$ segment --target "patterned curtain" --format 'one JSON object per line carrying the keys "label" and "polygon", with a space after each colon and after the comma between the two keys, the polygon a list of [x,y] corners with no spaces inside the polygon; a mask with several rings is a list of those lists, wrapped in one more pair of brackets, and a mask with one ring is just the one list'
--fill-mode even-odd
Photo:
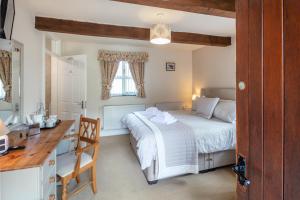
{"label": "patterned curtain", "polygon": [[126,61],[129,63],[130,69],[132,75],[138,92],[137,96],[143,98],[145,97],[144,82],[144,64],[148,59],[148,53],[144,52],[122,52],[114,51],[100,50],[99,53],[98,60],[104,63],[100,66],[102,75],[102,99],[105,100],[110,98],[110,92],[113,81],[118,69],[118,65],[120,61]]}
{"label": "patterned curtain", "polygon": [[115,61],[103,61],[103,64],[101,68],[102,82],[102,99],[105,100],[109,99],[110,97],[110,92],[113,81],[118,69],[118,66],[119,62]]}
{"label": "patterned curtain", "polygon": [[11,53],[7,51],[1,50],[0,51],[0,78],[3,84],[5,92],[5,101],[10,103],[11,101],[11,90],[12,86],[11,85],[12,79],[12,75],[11,58]]}
{"label": "patterned curtain", "polygon": [[145,98],[144,80],[144,62],[132,62],[134,63],[129,63],[130,70],[134,81],[136,86],[137,92],[137,97],[144,98]]}

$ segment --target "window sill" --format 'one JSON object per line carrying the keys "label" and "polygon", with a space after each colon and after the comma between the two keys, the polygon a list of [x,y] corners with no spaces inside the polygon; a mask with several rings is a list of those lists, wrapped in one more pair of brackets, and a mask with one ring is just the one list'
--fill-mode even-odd
{"label": "window sill", "polygon": [[111,97],[136,97],[138,95],[111,95]]}

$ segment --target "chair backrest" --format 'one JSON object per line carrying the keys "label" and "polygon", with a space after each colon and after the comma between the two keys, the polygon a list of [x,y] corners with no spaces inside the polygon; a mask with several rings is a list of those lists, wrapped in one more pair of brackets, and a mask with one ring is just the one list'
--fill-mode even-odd
{"label": "chair backrest", "polygon": [[[77,156],[77,160],[74,169],[75,175],[74,173],[75,178],[79,173],[80,172],[81,154],[84,148],[87,147],[91,147],[92,150],[93,148],[93,153],[92,157],[93,163],[95,163],[98,155],[99,142],[100,132],[100,120],[99,118],[95,119],[97,120],[84,117],[81,114],[80,119],[79,132],[77,145],[76,152]],[[82,146],[82,142],[88,143],[86,145]]]}
{"label": "chair backrest", "polygon": [[[80,116],[79,133],[77,146],[77,150],[78,149],[82,148],[82,142],[86,142],[88,146],[89,145],[95,145],[95,148],[98,147],[99,140],[100,136],[100,118],[94,119],[83,117],[82,115]],[[96,152],[96,149],[94,149],[94,156]]]}
{"label": "chair backrest", "polygon": [[86,140],[86,142],[91,143],[98,141],[99,139],[100,131],[99,133],[100,122],[100,118],[94,119],[83,117],[81,114],[80,118],[79,135],[80,136],[82,140]]}

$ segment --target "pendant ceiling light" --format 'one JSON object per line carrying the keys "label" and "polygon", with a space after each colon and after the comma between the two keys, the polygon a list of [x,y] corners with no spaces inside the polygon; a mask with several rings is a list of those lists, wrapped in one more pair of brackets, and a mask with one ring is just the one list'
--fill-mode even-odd
{"label": "pendant ceiling light", "polygon": [[[154,44],[160,44],[158,45],[169,44],[171,41],[171,30],[170,26],[167,25],[162,23],[159,23],[150,28],[150,42]],[[158,16],[161,17],[164,15],[160,13],[159,12]]]}

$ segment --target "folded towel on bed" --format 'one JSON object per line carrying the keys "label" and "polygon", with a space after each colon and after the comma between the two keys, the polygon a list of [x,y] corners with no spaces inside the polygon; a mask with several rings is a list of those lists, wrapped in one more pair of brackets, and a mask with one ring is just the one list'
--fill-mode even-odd
{"label": "folded towel on bed", "polygon": [[169,125],[174,123],[177,122],[177,119],[172,116],[172,115],[167,112],[161,112],[159,113],[150,119],[150,121],[157,123],[164,124],[165,124]]}
{"label": "folded towel on bed", "polygon": [[162,112],[155,107],[150,107],[145,110],[146,111],[141,112],[145,117],[150,118],[157,115],[161,113]]}

